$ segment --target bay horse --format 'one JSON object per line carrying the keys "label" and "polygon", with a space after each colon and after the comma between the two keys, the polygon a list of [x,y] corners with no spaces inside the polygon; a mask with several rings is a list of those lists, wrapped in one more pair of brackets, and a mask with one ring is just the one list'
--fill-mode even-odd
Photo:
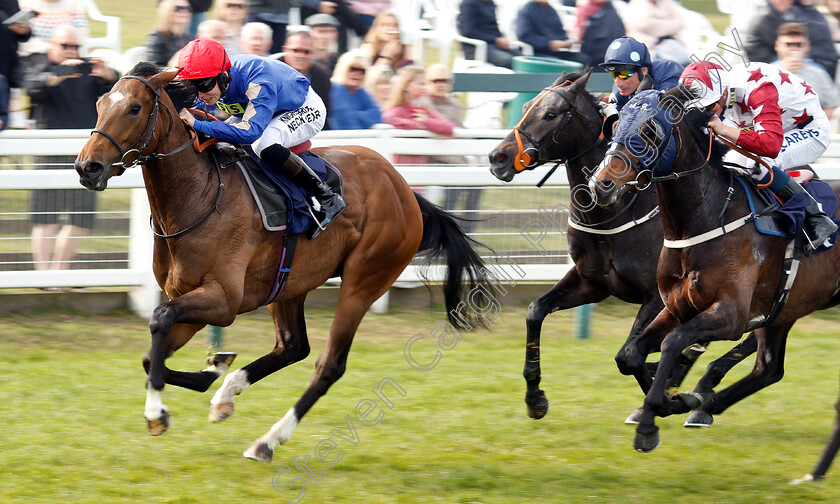
{"label": "bay horse", "polygon": [[[654,417],[686,412],[694,406],[709,414],[719,414],[734,403],[783,378],[786,337],[795,321],[811,312],[840,303],[840,246],[803,258],[785,306],[772,321],[767,318],[776,297],[788,242],[784,237],[761,234],[744,218],[752,213],[744,192],[736,189],[732,173],[722,167],[722,155],[727,147],[711,141],[703,129],[712,112],[695,110],[686,113],[686,101],[692,99],[689,90],[679,87],[662,94],[649,90],[633,98],[621,111],[621,121],[629,130],[619,132],[589,184],[598,205],[612,205],[623,193],[656,187],[666,243],[659,260],[657,280],[665,306],[639,337],[662,341],[659,369],[647,393],[633,446],[642,453],[654,450],[661,443]],[[683,348],[699,341],[736,340],[752,329],[757,339],[756,363],[749,374],[725,389],[703,397],[702,404],[666,397],[666,380],[660,379],[675,365]],[[829,183],[836,195],[840,190],[840,180]],[[643,356],[631,365],[643,367]],[[648,150],[639,149],[639,141],[652,148]]]}
{"label": "bay horse", "polygon": [[[655,193],[651,191],[628,194],[609,207],[593,204],[588,187],[589,178],[602,160],[607,150],[607,144],[602,135],[603,118],[596,98],[585,89],[592,71],[565,73],[522,108],[525,112],[520,122],[489,155],[490,171],[500,180],[510,182],[517,174],[549,162],[564,163],[572,197],[568,218],[567,241],[574,266],[549,291],[532,302],[526,315],[526,355],[523,375],[527,384],[526,401],[528,416],[541,419],[548,411],[548,401],[539,386],[541,381],[540,342],[543,321],[551,313],[601,301],[611,296],[640,306],[627,340],[615,357],[620,373],[634,375],[645,392],[649,387],[651,374],[656,371],[656,363],[650,363],[647,370],[629,366],[641,344],[636,338],[663,308],[655,275],[663,240],[663,232]],[[709,365],[707,373],[701,380],[704,389],[711,390],[740,359],[732,359],[730,354],[750,354],[743,346]],[[669,380],[669,388],[678,388],[698,355],[689,349]],[[643,345],[645,355],[659,346],[659,342],[653,341]],[[633,424],[638,413],[634,412],[626,421]]]}
{"label": "bay horse", "polygon": [[[283,251],[283,232],[267,232],[241,172],[235,169],[220,169],[207,150],[200,154],[193,149],[191,130],[177,117],[180,108],[195,101],[195,93],[173,79],[177,71],[160,71],[156,66],[141,62],[97,102],[97,126],[74,162],[83,187],[100,191],[106,189],[110,177],[120,175],[129,166],[141,164],[155,232],[153,269],[156,279],[170,300],[159,305],[150,318],[151,347],[142,362],[148,375],[145,415],[150,433],[158,436],[169,427],[171,416],[161,400],[164,383],[203,392],[228,369],[235,354],[217,354],[208,359],[209,368],[195,372],[174,371],[164,361],[206,325],[229,326],[239,314],[260,308],[271,295]],[[312,149],[341,170],[347,209],[313,241],[300,234],[285,289],[267,306],[275,326],[275,345],[269,353],[227,376],[211,401],[210,421],[218,422],[233,415],[235,395],[270,374],[307,357],[310,352],[304,315],[306,295],[333,275],[342,277],[338,301],[327,341],[307,390],[287,413],[243,453],[246,457],[270,462],[276,445],[288,441],[299,421],[343,374],[354,333],[373,302],[387,291],[418,251],[425,251],[428,257],[443,257],[449,269],[444,285],[446,309],[453,324],[481,324],[482,320],[458,305],[469,295],[468,289],[486,277],[482,261],[453,217],[414,193],[386,158],[360,145]]]}

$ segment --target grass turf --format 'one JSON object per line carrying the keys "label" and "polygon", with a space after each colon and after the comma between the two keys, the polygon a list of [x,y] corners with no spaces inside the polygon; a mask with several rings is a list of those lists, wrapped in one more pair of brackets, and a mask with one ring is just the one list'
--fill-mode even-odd
{"label": "grass turf", "polygon": [[[237,398],[236,416],[219,425],[206,423],[208,400],[220,381],[205,395],[167,386],[163,399],[175,419],[170,431],[157,438],[148,436],[142,416],[145,376],[139,362],[149,342],[147,323],[125,311],[98,317],[60,311],[0,316],[0,352],[9,369],[0,387],[5,402],[4,427],[0,433],[0,492],[3,502],[158,503],[293,501],[299,489],[281,490],[296,477],[308,483],[304,502],[448,503],[709,502],[838,502],[840,493],[831,470],[825,482],[793,487],[787,482],[810,471],[830,431],[837,388],[836,335],[840,310],[831,310],[807,317],[796,326],[788,346],[786,378],[721,415],[711,429],[685,430],[682,417],[658,419],[663,445],[646,456],[632,450],[633,428],[621,422],[642,401],[633,379],[619,375],[612,360],[631,323],[635,307],[610,301],[595,308],[590,339],[572,339],[573,313],[555,313],[546,320],[542,345],[543,383],[552,407],[545,418],[536,422],[525,415],[523,378],[524,306],[505,306],[491,330],[470,332],[425,373],[408,366],[403,347],[415,333],[428,336],[441,319],[439,310],[395,308],[388,315],[367,315],[350,354],[347,373],[301,422],[290,442],[277,448],[271,465],[245,460],[240,453],[284,414],[306,388],[331,319],[330,310],[308,310],[308,325],[312,349],[311,357],[252,386]],[[266,312],[244,315],[224,333],[226,350],[239,352],[236,369],[272,348],[272,326]],[[375,426],[360,425],[354,411],[362,399],[377,399],[372,389],[388,377],[404,388],[405,396],[389,393],[393,406]],[[201,369],[206,351],[201,334],[167,362],[173,369]],[[334,441],[343,458],[329,468],[315,461],[315,447],[325,438]],[[429,336],[411,348],[417,361],[430,361],[436,352]],[[711,357],[730,347],[716,342],[689,376],[688,383],[694,383]],[[317,481],[294,467],[308,456]],[[356,426],[356,445],[336,434],[348,435],[347,415]],[[726,382],[747,372],[749,365],[740,365]]]}

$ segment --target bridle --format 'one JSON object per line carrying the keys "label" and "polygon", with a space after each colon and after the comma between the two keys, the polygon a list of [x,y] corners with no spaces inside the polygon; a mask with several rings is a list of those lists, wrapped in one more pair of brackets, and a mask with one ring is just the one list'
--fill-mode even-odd
{"label": "bridle", "polygon": [[[134,79],[143,83],[154,95],[154,105],[145,129],[139,138],[127,148],[123,148],[113,136],[97,127],[92,130],[91,135],[95,133],[101,134],[113,144],[121,154],[120,161],[112,165],[122,168],[120,175],[126,169],[141,164],[157,161],[180,152],[189,147],[193,142],[192,138],[186,143],[168,153],[153,153],[146,155],[142,154],[148,147],[154,138],[160,109],[160,91],[147,80],[141,77],[127,74],[119,79]],[[166,139],[171,132],[175,122],[172,114],[166,106],[162,108],[168,114],[169,124],[167,131],[162,140]],[[134,147],[142,142],[139,148]],[[136,156],[132,160],[129,155]]]}
{"label": "bridle", "polygon": [[[189,140],[172,151],[167,153],[153,153],[146,155],[141,154],[148,147],[154,138],[160,109],[160,90],[154,86],[147,80],[139,76],[125,75],[121,79],[134,79],[143,83],[154,95],[154,105],[145,129],[139,138],[125,150],[112,135],[98,128],[93,129],[91,133],[99,133],[109,140],[118,150],[121,154],[121,161],[112,165],[122,167],[120,174],[126,169],[138,165],[161,160],[178,153],[186,149],[194,144],[195,138],[191,135]],[[214,212],[218,212],[219,205],[225,188],[218,162],[213,155],[216,170],[219,180],[219,186],[215,202],[212,208],[200,218],[182,230],[170,234],[160,233],[156,230],[152,216],[150,222],[154,235],[161,238],[172,238],[182,235],[195,228],[203,222]],[[175,121],[168,107],[163,106],[163,110],[167,113],[169,120],[168,128],[161,140],[166,140],[174,127]],[[127,161],[126,156],[136,154],[136,158]],[[134,147],[142,142],[140,149]]]}
{"label": "bridle", "polygon": [[[580,113],[576,103],[581,99],[580,93],[573,103],[560,89],[571,84],[569,79],[560,84],[552,87],[544,88],[542,94],[538,96],[522,117],[513,130],[518,150],[514,165],[514,169],[519,172],[529,169],[533,169],[547,161],[540,158],[543,147],[550,141],[559,144],[558,136],[565,128],[571,120],[573,111]],[[522,129],[522,125],[538,104],[551,93],[555,94],[564,100],[569,105],[569,109],[563,114],[558,125],[553,128],[551,133],[538,141]],[[560,164],[567,163],[583,156],[597,146],[603,140],[599,138],[583,150],[568,158],[553,160],[557,162],[552,171],[556,169]],[[523,146],[522,136],[532,145],[526,149]]]}
{"label": "bridle", "polygon": [[[652,184],[679,179],[695,173],[707,166],[711,153],[712,146],[711,137],[712,134],[710,130],[710,139],[708,151],[705,161],[700,165],[691,169],[679,172],[671,172],[666,175],[656,176],[653,172],[660,163],[667,150],[668,145],[672,139],[676,139],[677,144],[675,148],[679,152],[681,145],[680,135],[671,135],[667,138],[659,132],[656,131],[658,155],[647,169],[637,160],[632,159],[626,154],[613,148],[609,149],[604,156],[605,161],[611,157],[617,157],[636,172],[635,180],[624,183],[626,185],[634,187],[639,191],[647,190]],[[658,124],[655,120],[651,119],[645,123],[649,128],[651,124]],[[646,183],[641,181],[642,176],[648,178]],[[674,124],[670,127],[679,129],[677,124]]]}

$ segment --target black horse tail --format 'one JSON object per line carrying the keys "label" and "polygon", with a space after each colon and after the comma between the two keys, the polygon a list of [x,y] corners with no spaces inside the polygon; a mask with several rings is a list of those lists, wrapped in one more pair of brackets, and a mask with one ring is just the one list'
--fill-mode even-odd
{"label": "black horse tail", "polygon": [[454,326],[469,330],[474,326],[487,327],[486,320],[475,310],[471,308],[475,296],[487,295],[488,289],[481,293],[473,291],[481,284],[488,285],[488,271],[473,245],[490,248],[467,236],[458,223],[456,217],[414,192],[422,214],[423,222],[423,233],[418,252],[424,252],[420,273],[425,280],[428,268],[436,264],[444,263],[448,268],[443,287],[448,319]]}

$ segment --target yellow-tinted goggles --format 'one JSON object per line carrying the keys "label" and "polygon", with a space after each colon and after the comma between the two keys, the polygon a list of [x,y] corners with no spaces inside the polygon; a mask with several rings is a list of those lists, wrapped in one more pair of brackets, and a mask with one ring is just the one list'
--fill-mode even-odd
{"label": "yellow-tinted goggles", "polygon": [[621,70],[609,72],[613,79],[617,78],[621,80],[626,80],[635,75],[636,71],[632,69],[625,69]]}

